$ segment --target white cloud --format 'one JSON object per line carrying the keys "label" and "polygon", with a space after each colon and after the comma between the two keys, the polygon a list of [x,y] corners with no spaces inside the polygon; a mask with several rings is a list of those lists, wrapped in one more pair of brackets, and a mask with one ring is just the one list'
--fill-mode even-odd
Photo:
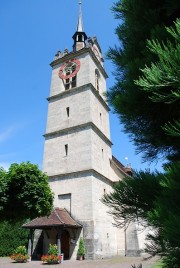
{"label": "white cloud", "polygon": [[0,143],[1,143],[10,138],[11,137],[14,130],[14,128],[12,127],[10,127],[6,129],[5,130],[0,132]]}

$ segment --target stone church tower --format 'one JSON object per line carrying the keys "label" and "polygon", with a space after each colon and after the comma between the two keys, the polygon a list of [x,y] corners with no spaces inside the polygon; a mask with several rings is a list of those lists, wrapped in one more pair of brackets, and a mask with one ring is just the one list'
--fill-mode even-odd
{"label": "stone church tower", "polygon": [[[103,65],[103,61],[101,49],[96,37],[91,38],[87,38],[86,34],[83,29],[81,5],[80,0],[77,29],[73,37],[74,42],[72,51],[70,53],[66,48],[62,54],[59,50],[51,64],[52,70],[52,76],[48,108],[47,124],[45,136],[43,171],[48,174],[50,186],[55,195],[54,207],[66,209],[73,219],[80,224],[81,228],[73,229],[69,226],[64,224],[63,232],[66,231],[66,240],[69,239],[66,248],[61,240],[62,251],[69,251],[68,258],[75,259],[77,255],[79,237],[83,237],[86,249],[86,258],[93,259],[113,256],[119,254],[124,254],[128,246],[128,240],[125,234],[124,230],[118,229],[113,226],[113,220],[111,216],[107,214],[108,209],[101,201],[102,196],[112,190],[113,184],[127,175],[128,171],[117,159],[112,156],[109,122],[109,109],[105,98],[106,88],[106,81],[107,75]],[[138,250],[138,245],[136,240],[133,236],[134,241],[129,243],[129,250]]]}

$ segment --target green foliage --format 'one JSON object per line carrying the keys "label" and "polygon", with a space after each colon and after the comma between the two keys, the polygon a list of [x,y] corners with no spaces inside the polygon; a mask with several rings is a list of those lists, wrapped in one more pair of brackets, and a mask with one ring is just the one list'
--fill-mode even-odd
{"label": "green foliage", "polygon": [[27,250],[25,246],[18,246],[14,253],[15,254],[13,254],[9,257],[16,262],[20,263],[25,262],[27,262],[28,258],[29,260],[29,255],[27,254]]}
{"label": "green foliage", "polygon": [[23,222],[19,222],[13,223],[15,222],[11,222],[3,221],[5,222],[0,222],[0,256],[9,256],[14,253],[18,246],[25,245],[27,246],[28,240],[28,233],[30,233],[26,230],[21,228]]}
{"label": "green foliage", "polygon": [[180,248],[178,247],[176,248],[169,248],[168,250],[168,254],[163,258],[162,267],[165,268],[179,268],[180,266]]}
{"label": "green foliage", "polygon": [[173,42],[169,40],[166,41],[166,43],[155,40],[148,40],[148,45],[147,46],[150,51],[157,55],[159,61],[155,63],[151,63],[151,67],[147,67],[142,70],[143,74],[144,75],[134,82],[143,89],[143,90],[153,93],[150,96],[153,102],[163,102],[171,104],[179,100],[180,96],[180,65],[180,45],[179,41],[180,29],[180,20],[177,19],[175,26],[175,30],[174,27],[165,28],[174,38]]}
{"label": "green foliage", "polygon": [[[170,50],[167,54],[172,56],[176,47],[175,41],[175,37],[177,30],[173,29],[174,22],[179,15],[180,4],[179,1],[162,0],[158,1],[154,0],[122,0],[116,2],[113,7],[113,11],[117,19],[121,19],[116,31],[118,37],[121,45],[109,49],[108,57],[114,64],[116,68],[114,72],[116,82],[114,86],[108,94],[108,99],[114,110],[118,115],[124,126],[124,131],[128,134],[135,145],[137,153],[142,152],[144,161],[156,159],[157,156],[172,157],[176,154],[179,149],[179,145],[178,140],[171,137],[164,132],[163,127],[170,122],[178,120],[179,103],[175,102],[171,103],[161,102],[153,102],[149,91],[141,90],[140,86],[133,82],[138,79],[141,74],[141,70],[152,64],[157,67],[155,64],[159,58],[159,54],[155,53],[147,47],[147,40],[157,40],[155,41],[150,41],[149,46],[166,43],[158,48],[161,49]],[[170,66],[168,61],[169,77],[174,73],[171,69],[174,60],[177,66],[178,56],[171,58]],[[177,92],[177,81],[169,85],[169,92]],[[167,33],[166,27],[171,31]]]}
{"label": "green foliage", "polygon": [[27,250],[25,246],[18,246],[16,250],[15,249],[15,254],[19,254],[26,255],[27,254]]}
{"label": "green foliage", "polygon": [[156,262],[158,263],[153,264],[151,268],[162,268],[162,263],[160,262]]}
{"label": "green foliage", "polygon": [[[166,41],[166,44],[157,40],[148,40],[148,46],[149,50],[156,54],[159,59],[159,61],[155,63],[151,63],[151,67],[147,67],[142,70],[143,76],[136,80],[135,84],[141,87],[145,91],[149,92],[149,98],[154,102],[163,102],[170,105],[173,105],[175,110],[180,104],[180,44],[179,40],[180,32],[180,18],[175,23],[175,27],[166,27],[167,33],[168,31],[173,41],[169,40]],[[172,136],[173,142],[173,146],[176,147],[176,150],[180,151],[179,137],[180,135],[180,113],[178,109],[176,112],[176,116],[172,117],[171,121],[169,120],[162,128],[165,132],[165,134]]]}
{"label": "green foliage", "polygon": [[49,247],[48,251],[48,255],[53,255],[58,256],[58,248],[56,244],[50,244]]}
{"label": "green foliage", "polygon": [[166,123],[164,127],[163,128],[167,135],[173,136],[180,137],[180,121],[176,121],[172,123],[169,123],[171,122]]}
{"label": "green foliage", "polygon": [[[157,233],[153,236],[152,234],[150,238],[154,243],[154,245],[150,246],[149,246],[148,250],[155,255],[157,253],[165,257],[166,260],[174,259],[174,261],[176,257],[176,262],[180,261],[180,235],[179,231],[180,227],[180,200],[179,196],[180,190],[180,182],[179,178],[180,170],[180,161],[170,165],[165,168],[165,173],[160,182],[163,190],[159,196],[155,201],[155,205],[154,210],[148,213],[148,219],[149,223],[153,225],[157,229]],[[159,246],[158,253],[155,246],[155,244]],[[171,267],[177,267],[175,266],[168,266]]]}
{"label": "green foliage", "polygon": [[[53,195],[50,188],[48,184],[48,177],[43,173],[39,170],[38,166],[27,162],[28,163],[14,164],[11,165],[8,172],[4,173],[4,172],[0,173],[0,187],[4,187],[5,191],[6,202],[1,207],[0,214],[1,220],[16,220],[31,219],[40,216],[44,216],[50,213],[52,209],[53,201]],[[5,187],[3,185],[4,177],[6,180]]]}
{"label": "green foliage", "polygon": [[[26,219],[31,219],[40,216],[44,216],[50,213],[53,205],[53,195],[48,184],[48,177],[37,168],[39,167],[28,162],[26,163],[16,164],[12,164],[7,172],[0,168],[0,256],[9,256],[13,253],[14,258],[18,257],[14,255],[14,250],[19,246],[23,245],[27,245],[28,239],[28,231],[21,228],[22,225]],[[22,252],[18,253],[18,254],[22,255]]]}
{"label": "green foliage", "polygon": [[4,206],[7,202],[7,186],[6,175],[6,171],[2,168],[0,168],[0,214],[2,210],[3,211]]}
{"label": "green foliage", "polygon": [[59,256],[58,252],[58,248],[56,244],[50,244],[48,250],[48,255],[43,255],[41,258],[41,260],[45,263],[52,264],[56,264],[60,262],[61,258],[61,256]]}
{"label": "green foliage", "polygon": [[146,225],[148,213],[154,209],[154,203],[156,199],[159,195],[162,190],[162,186],[160,184],[159,180],[162,175],[158,173],[150,174],[147,170],[146,172],[140,171],[142,172],[137,172],[133,174],[133,177],[127,177],[123,180],[116,183],[114,187],[114,191],[109,194],[105,194],[102,200],[110,209],[109,213],[112,214],[115,220],[115,225],[119,227],[123,227],[128,225],[132,221],[138,220],[141,224]]}
{"label": "green foliage", "polygon": [[85,254],[85,250],[84,241],[82,237],[81,237],[79,242],[78,255],[80,256],[84,256]]}
{"label": "green foliage", "polygon": [[130,222],[137,221],[146,227],[147,226],[152,228],[155,231],[147,236],[148,242],[146,246],[146,251],[152,255],[156,255],[157,254],[163,257],[164,265],[163,267],[179,267],[180,257],[180,231],[179,233],[180,225],[180,200],[179,196],[180,190],[180,182],[179,178],[180,170],[180,161],[166,166],[164,173],[159,173],[157,172],[152,174],[148,172],[138,172],[134,173],[133,177],[128,177],[123,180],[118,182],[114,187],[114,191],[104,196],[102,200],[110,209],[109,213],[114,217],[117,226],[121,227],[125,226],[127,227]]}
{"label": "green foliage", "polygon": [[180,26],[180,2],[176,0],[162,0],[158,1],[154,0],[121,0],[114,3],[113,10],[116,18],[121,20],[116,30],[116,33],[120,41],[119,45],[109,49],[108,56],[114,64],[116,69],[114,73],[116,81],[114,86],[107,95],[110,103],[119,117],[124,126],[124,130],[135,144],[137,153],[143,153],[143,161],[157,160],[158,157],[165,158],[172,164],[165,167],[164,174],[145,172],[134,173],[132,178],[126,178],[124,181],[117,183],[112,193],[104,196],[103,201],[110,209],[110,213],[114,216],[117,226],[126,226],[132,221],[137,220],[146,226],[152,227],[155,232],[148,236],[149,242],[147,245],[147,251],[153,255],[158,254],[163,256],[163,267],[180,267],[180,237],[179,233],[180,225],[180,197],[179,199],[180,185],[179,175],[180,173],[180,143],[179,139],[180,135],[180,73],[180,46],[179,42]]}

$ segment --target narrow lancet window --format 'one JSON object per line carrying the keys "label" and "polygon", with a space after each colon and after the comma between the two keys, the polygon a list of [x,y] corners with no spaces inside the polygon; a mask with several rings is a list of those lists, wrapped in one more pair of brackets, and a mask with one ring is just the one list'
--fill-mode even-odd
{"label": "narrow lancet window", "polygon": [[65,144],[65,156],[68,156],[68,144]]}
{"label": "narrow lancet window", "polygon": [[70,115],[70,108],[68,107],[66,109],[68,119]]}
{"label": "narrow lancet window", "polygon": [[100,112],[100,125],[102,125],[102,114]]}

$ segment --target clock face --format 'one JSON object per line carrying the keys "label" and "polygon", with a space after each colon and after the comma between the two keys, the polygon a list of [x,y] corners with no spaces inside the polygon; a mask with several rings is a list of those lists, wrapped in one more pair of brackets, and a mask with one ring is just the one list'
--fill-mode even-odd
{"label": "clock face", "polygon": [[66,62],[60,67],[59,72],[59,77],[62,79],[68,79],[76,75],[80,68],[80,61],[77,59],[74,59],[70,60]]}

